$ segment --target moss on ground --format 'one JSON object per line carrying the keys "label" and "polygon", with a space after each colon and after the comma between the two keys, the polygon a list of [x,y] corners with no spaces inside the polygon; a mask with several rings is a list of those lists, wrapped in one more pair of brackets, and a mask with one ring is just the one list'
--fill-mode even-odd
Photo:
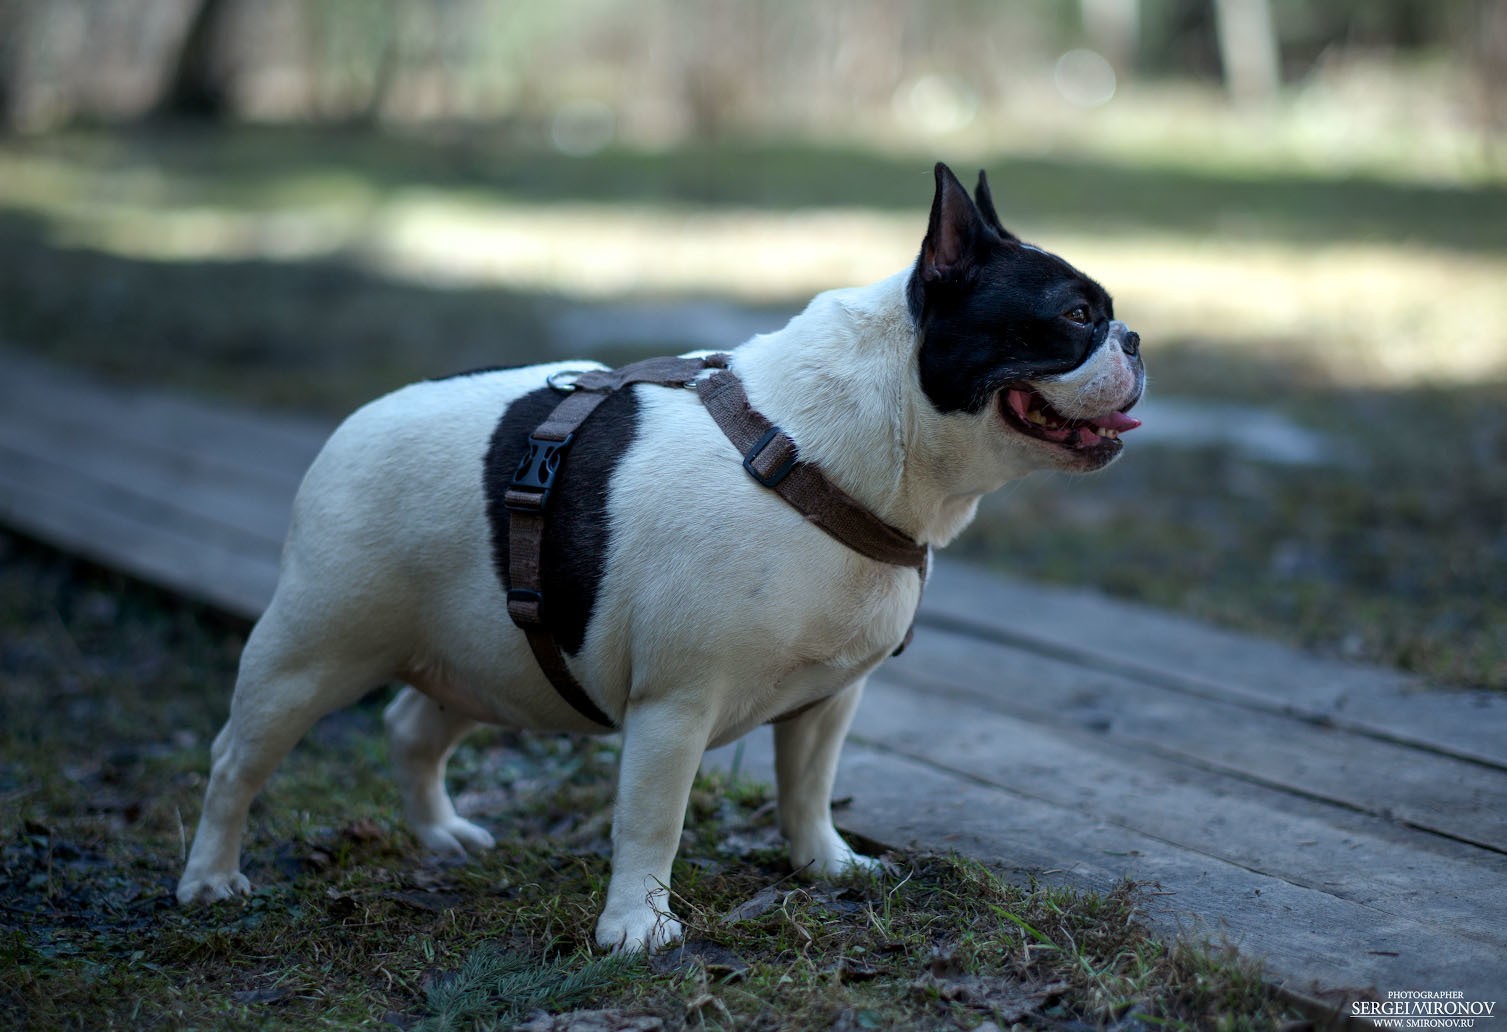
{"label": "moss on ground", "polygon": [[245,628],[14,538],[0,536],[0,954],[0,1026],[11,1028],[510,1028],[593,1028],[583,1011],[607,1011],[613,1027],[782,1029],[975,1028],[986,1020],[1035,1028],[1276,1028],[1285,1014],[1253,968],[1222,951],[1166,944],[1148,933],[1139,916],[1141,889],[1129,883],[1103,896],[1008,882],[958,856],[893,855],[894,872],[876,880],[810,886],[790,878],[765,786],[720,776],[698,781],[675,874],[676,909],[689,928],[686,947],[651,959],[604,960],[589,944],[608,876],[613,744],[600,740],[485,732],[464,745],[450,768],[459,806],[500,830],[498,849],[469,863],[425,858],[399,822],[379,729],[382,692],[321,723],[285,764],[253,808],[245,866],[257,889],[252,898],[184,911],[170,897],[201,797],[208,742],[222,716]]}

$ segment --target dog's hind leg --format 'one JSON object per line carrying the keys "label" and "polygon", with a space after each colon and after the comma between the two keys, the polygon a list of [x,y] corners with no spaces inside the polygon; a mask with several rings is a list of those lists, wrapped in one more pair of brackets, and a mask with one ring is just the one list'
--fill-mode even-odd
{"label": "dog's hind leg", "polygon": [[789,843],[791,864],[796,871],[808,877],[828,877],[877,869],[878,861],[855,852],[841,837],[831,819],[831,796],[841,747],[864,687],[862,680],[794,717],[776,723],[774,732],[777,790],[780,826]]}
{"label": "dog's hind leg", "polygon": [[211,901],[250,892],[250,883],[239,870],[240,848],[251,801],[284,756],[318,718],[353,701],[391,674],[368,654],[358,658],[340,655],[309,636],[307,625],[279,619],[275,603],[248,639],[231,705],[230,718],[211,746],[212,767],[203,810],[177,894],[180,903]]}
{"label": "dog's hind leg", "polygon": [[444,785],[445,767],[459,740],[478,726],[475,721],[446,709],[414,688],[405,686],[384,712],[390,754],[403,801],[405,815],[414,833],[428,849],[438,852],[463,853],[493,848],[495,841],[485,829],[458,816]]}

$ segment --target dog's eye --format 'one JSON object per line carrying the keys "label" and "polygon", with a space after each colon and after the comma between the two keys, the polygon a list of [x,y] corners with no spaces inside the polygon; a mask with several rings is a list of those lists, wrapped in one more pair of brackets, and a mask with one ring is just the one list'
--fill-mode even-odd
{"label": "dog's eye", "polygon": [[1085,324],[1091,320],[1087,308],[1081,305],[1075,307],[1064,313],[1063,317],[1074,323]]}

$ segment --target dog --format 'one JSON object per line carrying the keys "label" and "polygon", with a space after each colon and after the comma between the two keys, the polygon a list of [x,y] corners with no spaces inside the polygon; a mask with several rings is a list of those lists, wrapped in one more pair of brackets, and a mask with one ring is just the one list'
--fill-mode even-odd
{"label": "dog", "polygon": [[[831,536],[760,482],[694,392],[644,383],[614,392],[583,427],[567,461],[544,552],[550,626],[573,676],[622,733],[610,883],[595,940],[609,950],[656,951],[683,935],[667,900],[690,789],[704,752],[781,716],[774,728],[779,821],[794,869],[821,878],[874,868],[834,828],[829,805],[840,748],[869,674],[907,634],[923,587],[916,570],[869,558]],[[445,764],[459,741],[480,722],[559,733],[604,731],[561,698],[508,614],[504,535],[489,453],[505,444],[513,456],[560,398],[557,378],[600,366],[571,362],[466,374],[407,386],[358,410],[337,429],[310,468],[297,495],[275,595],[245,646],[227,723],[215,739],[204,808],[176,897],[185,904],[250,892],[238,860],[249,804],[276,765],[317,719],[389,680],[405,683],[383,716],[407,822],[427,849],[465,854],[495,845],[488,830],[458,815],[444,785]],[[874,285],[823,292],[781,330],[746,341],[727,357],[752,406],[794,440],[800,458],[879,519],[926,548],[945,546],[970,523],[981,497],[1037,469],[1089,473],[1115,460],[1146,382],[1137,335],[1116,319],[1106,290],[1059,257],[1021,241],[1001,225],[983,172],[973,195],[940,163],[927,228],[914,265]]]}

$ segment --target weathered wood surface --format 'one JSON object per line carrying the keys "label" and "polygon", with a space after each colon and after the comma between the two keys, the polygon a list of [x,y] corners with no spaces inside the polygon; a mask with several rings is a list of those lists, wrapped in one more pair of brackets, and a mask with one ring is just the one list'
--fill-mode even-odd
{"label": "weathered wood surface", "polygon": [[[878,843],[968,852],[1013,875],[1103,889],[1126,877],[1159,884],[1150,918],[1164,928],[1229,941],[1264,959],[1272,976],[1296,990],[1453,988],[1507,1004],[1507,697],[1430,689],[1397,672],[1336,662],[1088,592],[1011,581],[942,560],[927,592],[916,642],[873,677],[842,764],[840,824]],[[270,597],[290,499],[329,425],[105,384],[0,350],[0,522],[243,616],[254,616]],[[761,732],[708,758],[769,777],[769,735]]]}
{"label": "weathered wood surface", "polygon": [[327,423],[284,417],[273,419],[225,405],[191,402],[160,391],[129,390],[84,380],[54,366],[8,351],[0,351],[0,520],[87,557],[240,614],[255,616],[270,599],[291,499],[305,470],[331,429]]}

